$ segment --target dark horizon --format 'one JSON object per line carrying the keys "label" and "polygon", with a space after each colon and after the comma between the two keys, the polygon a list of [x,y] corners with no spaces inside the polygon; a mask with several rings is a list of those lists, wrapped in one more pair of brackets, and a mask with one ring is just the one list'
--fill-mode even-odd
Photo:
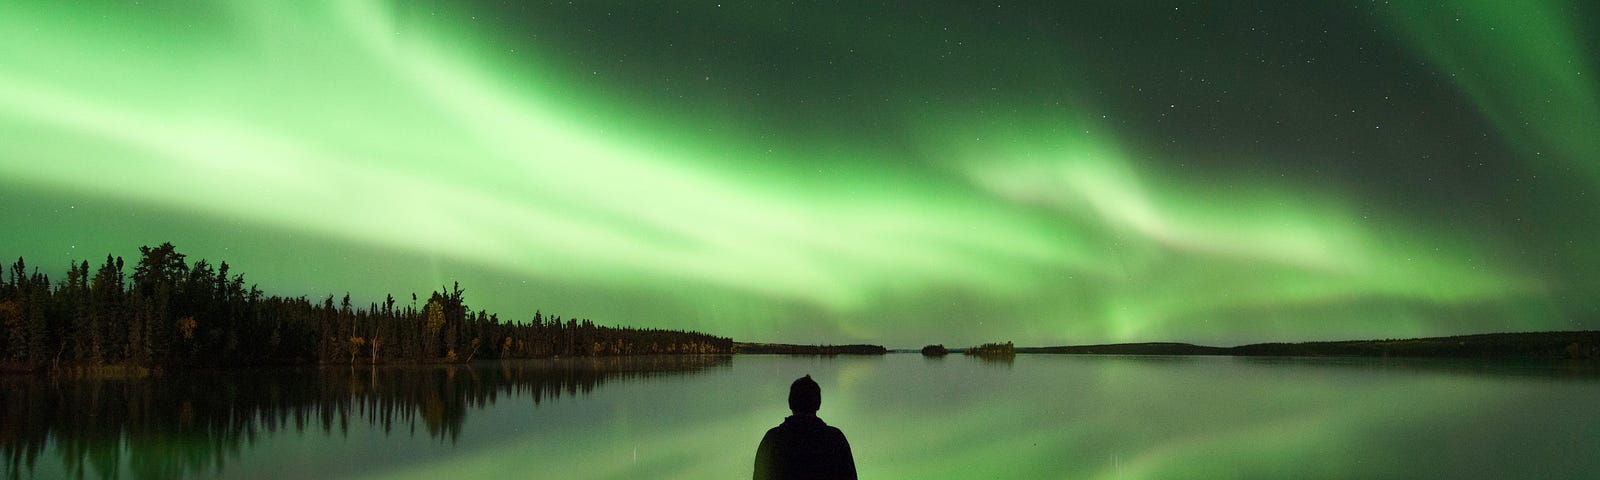
{"label": "dark horizon", "polygon": [[[1157,340],[1112,343],[1045,345],[1033,345],[1002,340],[1013,344],[1017,354],[1046,353],[1127,354],[1131,352],[1142,352],[1146,354],[1265,356],[1301,355],[1310,356],[1342,355],[1361,356],[1456,356],[1591,359],[1600,357],[1600,330],[1566,330],[1560,331],[1485,332],[1457,335],[1422,337],[1389,337],[1325,340],[1281,340],[1222,345]],[[917,353],[926,347],[943,346],[953,353],[981,346],[977,344],[932,343],[914,347],[867,344],[833,345],[810,345],[775,342],[756,342],[734,339],[736,348],[749,344],[786,347],[838,347],[877,346],[885,348],[888,353]],[[1457,341],[1460,348],[1450,348],[1441,341]]]}
{"label": "dark horizon", "polygon": [[[104,263],[97,266],[96,274],[91,274],[89,269],[76,266],[65,275],[53,276],[43,272],[37,265],[28,265],[23,269],[27,272],[20,280],[24,288],[36,288],[40,285],[29,287],[29,282],[47,282],[54,294],[63,302],[72,302],[72,291],[77,282],[83,282],[82,288],[86,291],[91,286],[89,281],[92,275],[95,281],[103,281],[100,277],[122,270],[122,278],[113,281],[122,286],[109,288],[126,288],[125,294],[130,294],[139,287],[130,284],[136,268],[144,268],[143,263],[151,261],[164,262],[168,260],[150,259],[151,254],[174,257],[171,261],[180,263],[174,267],[178,277],[186,276],[192,267],[196,275],[202,275],[206,278],[216,277],[219,286],[232,284],[234,289],[239,290],[235,297],[244,296],[244,275],[235,270],[233,277],[228,277],[228,264],[224,261],[212,266],[207,259],[198,259],[191,263],[169,243],[158,247],[142,246],[144,260],[134,260],[135,263],[127,263],[126,268],[116,267],[118,262],[128,262],[119,257],[107,256]],[[1203,343],[1161,339],[1105,343],[1077,343],[1046,345],[1030,345],[1024,339],[1017,349],[1031,351],[1026,353],[1038,353],[1043,350],[1056,349],[1083,349],[1091,347],[1120,347],[1170,344],[1181,347],[1199,347],[1203,349],[1236,350],[1246,347],[1274,344],[1298,345],[1316,343],[1346,343],[1452,339],[1460,337],[1475,337],[1532,334],[1550,334],[1593,333],[1585,330],[1546,330],[1542,331],[1517,331],[1477,332],[1419,337],[1378,336],[1367,338],[1307,339],[1268,339],[1230,344]],[[454,302],[457,306],[449,308],[459,324],[462,318],[469,321],[476,315],[479,322],[503,322],[506,327],[514,328],[518,325],[529,325],[539,327],[550,323],[560,325],[563,317],[553,314],[546,316],[538,309],[528,318],[506,318],[501,321],[499,312],[489,312],[480,308],[474,313],[472,308],[468,307],[461,296],[463,291],[459,282],[454,282],[454,287],[442,285],[431,293],[430,303],[445,301]],[[935,342],[915,347],[892,346],[870,342],[840,343],[801,343],[778,341],[767,339],[725,339],[718,340],[733,344],[758,346],[762,349],[798,347],[801,351],[822,352],[814,347],[874,347],[887,349],[890,353],[912,351],[931,345],[944,345],[956,350],[960,350],[975,347],[978,343],[966,344]],[[361,314],[375,316],[387,311],[393,311],[395,315],[403,315],[396,305],[413,310],[406,315],[421,315],[423,311],[415,304],[408,305],[392,294],[388,294],[386,300],[366,302],[355,300],[347,292],[340,301],[341,309],[352,311],[360,310]],[[288,297],[260,291],[257,284],[250,283],[250,294],[274,303],[302,303],[313,309],[319,298],[331,303],[339,296],[331,293],[321,297]],[[0,289],[11,287],[10,291],[1,289],[0,293],[9,293],[11,297],[18,297],[18,277],[5,277],[15,273],[16,266],[24,264],[25,259],[19,257],[16,263],[9,265],[11,272],[6,271],[7,266],[0,267]],[[595,328],[631,330],[636,328],[624,322],[596,323],[587,318],[581,318],[582,326],[587,329]],[[63,318],[59,320],[46,320],[50,322],[59,322],[66,327],[82,320]],[[17,301],[25,301],[20,298],[13,298],[5,304],[8,312],[15,310]],[[319,357],[318,363],[330,361],[320,353],[309,354],[304,358]],[[570,351],[563,353],[546,351],[542,356],[561,355],[572,355]],[[73,362],[81,364],[84,357],[68,357]],[[358,307],[364,303],[377,310],[362,310]],[[718,347],[715,352],[728,352],[728,347]],[[706,332],[706,338],[714,338],[715,332]],[[539,331],[536,335],[551,335],[555,333]],[[138,361],[132,364],[149,364],[147,359]],[[526,358],[538,358],[541,356],[521,354]],[[50,345],[65,341],[58,337]],[[580,316],[574,316],[569,321],[578,322]],[[610,355],[624,354],[619,351],[606,353]],[[5,278],[10,278],[11,285],[6,285]],[[1016,342],[1012,339],[1001,339],[1005,342]],[[444,343],[439,343],[436,348],[444,348]],[[402,321],[406,319],[396,318],[390,321]],[[698,332],[687,332],[696,335],[703,335]],[[339,315],[337,311],[331,310],[333,315]],[[334,351],[344,347],[331,347]],[[371,346],[357,348],[365,348],[370,352]],[[407,361],[417,361],[408,356]],[[1188,351],[1183,348],[1172,351]],[[113,365],[121,362],[112,360]],[[26,292],[19,294],[26,298]],[[0,295],[0,300],[4,299],[5,295]]]}

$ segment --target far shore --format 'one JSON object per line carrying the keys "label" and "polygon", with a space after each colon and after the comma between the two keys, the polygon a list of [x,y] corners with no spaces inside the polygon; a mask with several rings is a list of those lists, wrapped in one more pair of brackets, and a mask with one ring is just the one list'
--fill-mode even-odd
{"label": "far shore", "polygon": [[[1132,355],[1177,356],[1290,357],[1369,357],[1436,358],[1525,359],[1600,361],[1600,331],[1558,331],[1544,332],[1498,333],[1423,338],[1307,342],[1295,343],[1259,343],[1228,347],[1210,346],[1176,342],[1154,342],[1034,347],[1019,347],[1002,353],[1008,358],[1018,354],[1051,355]],[[940,358],[939,350],[893,349],[871,344],[813,345],[743,342],[734,342],[731,353],[743,355],[883,355],[891,353],[919,353]],[[100,378],[140,378],[165,369],[131,364],[64,365],[51,369],[33,368],[0,362],[0,374],[26,374],[49,372],[59,375]],[[349,366],[430,365],[445,363],[381,362],[374,365],[358,363]],[[284,363],[275,366],[337,366],[345,364]],[[975,347],[946,349],[950,354],[972,354]],[[625,357],[638,355],[575,356],[579,358]]]}
{"label": "far shore", "polygon": [[[1175,342],[1153,342],[1033,347],[1017,347],[1002,354],[1118,355],[1313,357],[1412,357],[1600,360],[1600,331],[1537,332],[1495,333],[1440,337],[1306,342],[1295,343],[1273,342],[1224,347]],[[976,347],[957,347],[945,349],[943,345],[930,345],[921,349],[909,348],[888,349],[878,345],[811,345],[735,342],[734,354],[834,355],[845,354],[881,355],[887,353],[916,353],[936,357],[943,353],[956,354],[971,353]],[[997,343],[985,346],[1002,347]]]}
{"label": "far shore", "polygon": [[1600,360],[1600,331],[1558,331],[1553,332],[1496,333],[1426,338],[1308,342],[1298,343],[1260,343],[1229,347],[1208,346],[1185,343],[1161,342],[1015,348],[1018,354],[1135,355],[1198,355],[1221,356],[1398,357],[1487,358],[1575,359]]}
{"label": "far shore", "polygon": [[766,343],[734,342],[733,353],[738,354],[812,355],[882,355],[888,353],[887,349],[880,345],[857,344],[843,345],[809,345]]}

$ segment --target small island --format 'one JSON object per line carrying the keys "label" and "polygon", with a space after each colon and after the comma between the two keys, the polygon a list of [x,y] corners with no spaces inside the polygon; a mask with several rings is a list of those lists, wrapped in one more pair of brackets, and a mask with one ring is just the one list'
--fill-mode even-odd
{"label": "small island", "polygon": [[964,355],[985,358],[1014,358],[1017,352],[1012,342],[1008,341],[1003,344],[999,343],[988,343],[975,347],[968,348],[963,351]]}
{"label": "small island", "polygon": [[921,354],[925,356],[934,357],[941,357],[946,355],[950,352],[946,347],[941,344],[934,344],[932,345],[927,345],[921,349]]}

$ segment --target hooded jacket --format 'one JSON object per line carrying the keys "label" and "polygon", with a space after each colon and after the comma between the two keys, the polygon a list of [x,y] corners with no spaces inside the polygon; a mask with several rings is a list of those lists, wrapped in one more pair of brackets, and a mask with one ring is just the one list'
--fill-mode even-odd
{"label": "hooded jacket", "polygon": [[828,425],[815,415],[793,415],[785,418],[783,423],[769,430],[761,441],[755,458],[754,480],[843,479],[855,480],[857,476],[852,454],[847,440],[839,429]]}

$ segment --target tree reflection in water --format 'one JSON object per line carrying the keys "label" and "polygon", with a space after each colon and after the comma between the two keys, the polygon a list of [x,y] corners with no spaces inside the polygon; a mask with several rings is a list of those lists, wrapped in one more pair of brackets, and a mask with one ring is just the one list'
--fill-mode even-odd
{"label": "tree reflection in water", "polygon": [[415,436],[419,423],[430,437],[456,442],[469,409],[482,409],[503,396],[531,400],[533,406],[564,396],[585,395],[606,382],[687,373],[730,364],[729,356],[682,355],[642,357],[603,357],[511,361],[465,365],[434,365],[259,369],[231,371],[180,371],[143,378],[66,379],[22,377],[0,379],[0,448],[6,478],[29,478],[47,447],[52,447],[71,477],[173,479],[203,472],[221,472],[227,460],[264,435],[320,428],[324,435],[348,434],[350,422],[362,422],[389,435],[397,430]]}

